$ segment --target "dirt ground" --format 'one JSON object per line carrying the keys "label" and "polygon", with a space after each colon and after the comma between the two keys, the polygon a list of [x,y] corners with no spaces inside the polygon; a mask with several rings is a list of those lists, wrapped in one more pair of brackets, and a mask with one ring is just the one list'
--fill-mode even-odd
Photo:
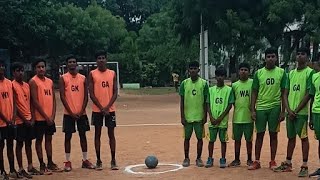
{"label": "dirt ground", "polygon": [[[78,135],[74,134],[72,141],[71,159],[73,168],[73,171],[66,173],[58,173],[48,176],[35,176],[34,179],[110,179],[210,179],[208,178],[220,179],[296,179],[302,162],[301,151],[301,144],[298,140],[294,155],[293,162],[294,169],[292,173],[275,173],[268,169],[268,164],[270,157],[269,139],[266,135],[261,156],[262,169],[254,171],[248,171],[245,164],[246,160],[246,155],[245,142],[242,143],[241,155],[242,165],[238,168],[230,168],[222,169],[218,168],[220,155],[220,142],[216,143],[214,154],[215,161],[213,169],[199,168],[195,166],[196,148],[196,142],[194,136],[191,142],[190,156],[191,158],[191,166],[177,171],[160,174],[146,175],[135,175],[124,171],[125,167],[129,165],[142,164],[146,156],[151,155],[156,155],[161,163],[181,164],[184,157],[183,150],[183,144],[182,127],[179,123],[179,98],[177,94],[163,95],[150,95],[146,96],[121,94],[116,103],[117,109],[117,122],[118,126],[116,129],[117,149],[116,153],[117,160],[120,170],[116,171],[110,171],[110,152],[106,130],[103,130],[102,147],[101,153],[104,169],[103,171],[81,169],[81,160],[82,156],[79,141]],[[63,107],[57,94],[57,102],[58,106],[57,110],[56,123],[59,127],[53,139],[53,160],[62,168],[65,160],[64,149],[64,135],[61,128],[62,123]],[[319,167],[317,155],[317,148],[318,144],[313,137],[313,132],[309,131],[310,137],[309,173]],[[285,127],[285,123],[282,123],[281,130],[279,137],[279,146],[276,159],[279,165],[286,158],[286,147],[287,141]],[[91,128],[91,131],[87,134],[88,140],[88,157],[94,164],[96,160],[94,150],[93,133],[95,128]],[[234,157],[234,146],[231,138],[227,146],[227,162],[230,163]],[[208,154],[207,147],[208,141],[205,139],[202,158],[205,163]],[[166,166],[159,166],[154,170],[159,172],[175,168]],[[39,164],[34,149],[33,156],[34,164],[37,168]],[[133,168],[133,170],[146,172],[150,172],[147,168]],[[91,101],[86,111],[91,118]],[[231,137],[231,126],[229,126],[229,137]],[[230,121],[232,116],[231,112]]]}

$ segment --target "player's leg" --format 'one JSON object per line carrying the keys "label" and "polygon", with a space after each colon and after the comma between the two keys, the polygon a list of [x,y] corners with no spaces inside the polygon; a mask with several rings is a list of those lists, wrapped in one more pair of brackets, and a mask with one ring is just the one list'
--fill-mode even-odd
{"label": "player's leg", "polygon": [[22,178],[22,176],[15,170],[14,159],[14,149],[13,147],[14,143],[14,139],[15,129],[12,127],[7,127],[8,133],[7,139],[6,140],[7,150],[7,154],[10,170],[9,177],[16,179],[18,178]]}
{"label": "player's leg", "polygon": [[308,129],[308,116],[306,115],[304,116],[298,116],[297,122],[298,122],[297,128],[296,130],[301,140],[303,160],[303,162],[298,176],[301,177],[307,177],[308,175],[308,162],[309,150],[309,146]]}
{"label": "player's leg", "polygon": [[115,112],[110,112],[108,116],[106,116],[105,121],[106,121],[105,124],[107,126],[108,130],[109,143],[111,154],[111,169],[113,170],[117,170],[119,169],[117,165],[115,156],[116,152],[116,140],[114,131],[116,126],[116,117]]}
{"label": "player's leg", "polygon": [[35,128],[30,126],[26,126],[26,130],[25,147],[25,151],[27,159],[28,165],[28,166],[27,170],[30,175],[41,175],[40,170],[39,172],[36,168],[35,169],[33,165],[32,154],[32,140],[35,139]]}
{"label": "player's leg", "polygon": [[53,156],[52,149],[52,138],[55,132],[56,132],[56,128],[55,124],[51,124],[53,125],[46,125],[45,134],[45,146],[48,162],[47,166],[49,170],[53,171],[54,172],[62,172],[63,170],[58,167],[57,164],[54,163],[52,157]]}
{"label": "player's leg", "polygon": [[[318,141],[318,152],[319,164],[320,162],[320,114],[316,113],[312,113],[313,124],[314,128],[315,136]],[[320,176],[320,168],[317,169],[317,170],[309,175],[311,177],[316,176]]]}
{"label": "player's leg", "polygon": [[4,167],[4,163],[3,152],[5,144],[4,141],[5,139],[3,135],[3,129],[5,128],[1,127],[0,130],[1,135],[0,146],[0,169],[1,173],[0,171],[1,178],[5,179],[9,179],[9,178],[6,172]]}
{"label": "player's leg", "polygon": [[19,124],[18,126],[17,124],[16,131],[17,131],[16,136],[16,157],[19,169],[18,168],[18,172],[22,172],[24,170],[23,165],[22,155],[22,151],[24,144],[25,130],[23,126],[24,126],[23,124]]}
{"label": "player's leg", "polygon": [[213,162],[214,162],[213,156],[214,142],[216,141],[218,132],[219,132],[219,129],[217,128],[209,127],[209,136],[208,151],[208,155],[209,153],[208,157],[205,167],[208,168],[213,166]]}
{"label": "player's leg", "polygon": [[261,167],[260,163],[260,159],[261,151],[263,143],[265,131],[266,130],[267,118],[268,118],[266,110],[257,110],[256,113],[256,122],[255,122],[257,134],[256,136],[255,149],[255,160],[252,164],[252,165],[248,167],[249,170],[253,170],[260,169]]}
{"label": "player's leg", "polygon": [[93,169],[96,167],[88,160],[87,153],[87,143],[86,132],[90,130],[90,127],[87,115],[84,115],[80,117],[81,118],[77,120],[77,125],[80,141],[81,148],[82,152],[82,168]]}
{"label": "player's leg", "polygon": [[186,122],[184,126],[184,150],[185,158],[182,164],[184,167],[188,167],[190,164],[189,152],[190,144],[190,139],[192,135],[193,129],[193,124],[191,123]]}
{"label": "player's leg", "polygon": [[197,139],[197,152],[196,165],[199,167],[203,167],[204,165],[202,159],[201,160],[203,145],[203,136],[204,130],[203,132],[204,127],[202,123],[203,122],[194,122],[193,125],[194,125],[194,129]]}
{"label": "player's leg", "polygon": [[234,147],[235,155],[235,159],[228,165],[231,167],[236,167],[240,166],[241,162],[240,161],[240,156],[241,140],[243,132],[243,127],[245,127],[241,124],[233,123],[233,129],[232,136],[234,141],[235,141]]}
{"label": "player's leg", "polygon": [[292,170],[292,164],[291,162],[293,154],[296,144],[296,124],[297,119],[292,120],[287,117],[286,120],[286,126],[288,142],[287,147],[287,156],[285,161],[281,163],[281,165],[276,168],[272,169],[276,172],[291,172]]}
{"label": "player's leg", "polygon": [[226,159],[227,142],[226,144],[227,140],[228,142],[228,138],[227,129],[225,128],[219,128],[219,137],[221,144],[221,155],[220,164],[220,168],[224,168],[227,166]]}
{"label": "player's leg", "polygon": [[252,143],[253,137],[254,123],[248,123],[244,125],[244,134],[246,142],[247,154],[247,165],[249,166],[253,163],[252,158],[252,145],[253,147]]}
{"label": "player's leg", "polygon": [[64,171],[68,172],[72,170],[72,165],[70,160],[71,144],[72,135],[75,131],[76,133],[75,124],[75,119],[68,115],[64,115],[63,120],[63,131],[65,134],[64,144],[65,154],[66,161],[64,163]]}
{"label": "player's leg", "polygon": [[280,130],[280,125],[279,118],[281,110],[281,108],[282,107],[278,106],[274,108],[273,108],[269,111],[268,124],[270,140],[271,154],[271,160],[269,163],[269,168],[272,169],[276,168],[277,166],[276,162],[275,161],[277,151],[278,143],[278,133]]}
{"label": "player's leg", "polygon": [[40,173],[43,174],[48,174],[49,172],[43,159],[43,152],[42,147],[43,137],[45,133],[45,129],[46,123],[45,121],[36,121],[35,124],[35,136],[36,138],[35,147],[37,155],[40,165]]}
{"label": "player's leg", "polygon": [[102,113],[92,112],[92,125],[96,126],[95,127],[95,132],[94,139],[96,155],[97,160],[96,167],[97,170],[102,170],[102,163],[100,155],[101,137],[101,132],[103,124],[103,119],[104,117]]}

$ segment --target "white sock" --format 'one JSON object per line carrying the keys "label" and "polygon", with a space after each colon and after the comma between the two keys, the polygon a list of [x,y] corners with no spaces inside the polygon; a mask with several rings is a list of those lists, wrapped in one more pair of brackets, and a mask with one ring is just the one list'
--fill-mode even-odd
{"label": "white sock", "polygon": [[66,159],[66,161],[70,161],[70,153],[65,153]]}
{"label": "white sock", "polygon": [[307,162],[303,162],[302,166],[306,167],[307,166]]}
{"label": "white sock", "polygon": [[291,160],[286,159],[288,160],[285,161],[289,164],[291,164]]}
{"label": "white sock", "polygon": [[87,152],[82,152],[84,162],[86,159],[87,161]]}

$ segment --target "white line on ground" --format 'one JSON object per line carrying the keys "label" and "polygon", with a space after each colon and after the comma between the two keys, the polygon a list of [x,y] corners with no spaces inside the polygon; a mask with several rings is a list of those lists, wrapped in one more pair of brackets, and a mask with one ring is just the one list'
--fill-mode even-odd
{"label": "white line on ground", "polygon": [[[165,123],[163,124],[129,124],[117,125],[117,127],[136,127],[151,126],[179,126],[182,124],[178,123]],[[58,128],[62,128],[62,126],[55,126]],[[90,126],[93,127],[95,126]]]}
{"label": "white line on ground", "polygon": [[143,175],[145,175],[160,174],[164,173],[177,171],[183,169],[183,166],[178,164],[170,164],[160,163],[159,162],[158,167],[161,166],[171,166],[176,167],[176,168],[169,170],[157,172],[141,172],[141,171],[139,172],[133,171],[132,168],[139,167],[145,167],[145,164],[139,164],[127,166],[124,171],[128,173]]}

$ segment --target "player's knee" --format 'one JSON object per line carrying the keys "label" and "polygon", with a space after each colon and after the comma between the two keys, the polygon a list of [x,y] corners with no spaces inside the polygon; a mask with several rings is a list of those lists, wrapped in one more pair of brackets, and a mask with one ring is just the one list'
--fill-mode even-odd
{"label": "player's knee", "polygon": [[309,141],[308,137],[304,137],[306,138],[301,138],[301,140],[303,143],[308,142],[309,142]]}
{"label": "player's knee", "polygon": [[264,137],[265,132],[260,132],[262,133],[257,133],[257,139],[261,140],[261,139],[265,138]]}
{"label": "player's knee", "polygon": [[72,137],[72,133],[66,133],[65,136],[65,141],[70,141]]}
{"label": "player's knee", "polygon": [[32,143],[32,141],[31,140],[27,140],[26,142],[25,140],[25,146],[27,147],[31,147]]}
{"label": "player's knee", "polygon": [[17,148],[22,148],[24,144],[23,141],[17,141],[16,144]]}
{"label": "player's knee", "polygon": [[79,137],[81,141],[87,140],[86,139],[86,133],[84,132],[79,132]]}
{"label": "player's knee", "polygon": [[[190,138],[185,138],[184,141],[186,142],[190,142]],[[319,142],[320,144],[320,141]]]}
{"label": "player's knee", "polygon": [[276,132],[270,132],[269,135],[270,133],[270,138],[273,139],[277,139],[278,135],[278,133]]}

